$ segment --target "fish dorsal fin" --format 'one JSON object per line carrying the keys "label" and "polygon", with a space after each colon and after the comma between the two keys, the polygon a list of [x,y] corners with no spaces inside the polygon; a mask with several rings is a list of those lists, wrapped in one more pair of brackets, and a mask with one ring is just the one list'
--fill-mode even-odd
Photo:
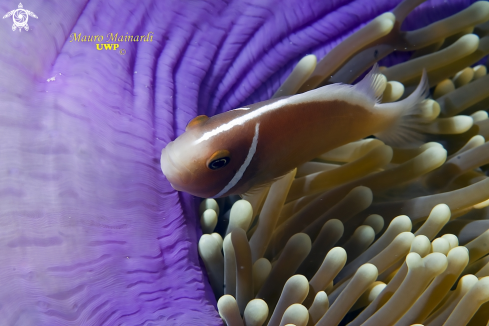
{"label": "fish dorsal fin", "polygon": [[425,70],[423,70],[422,76],[419,84],[414,92],[402,101],[378,104],[375,108],[396,112],[397,116],[395,120],[388,128],[375,134],[375,136],[389,145],[399,147],[408,147],[419,146],[425,137],[422,130],[422,125],[426,122],[421,116],[421,109],[423,100],[429,95],[429,86],[427,74]]}
{"label": "fish dorsal fin", "polygon": [[208,116],[204,115],[200,115],[198,116],[197,116],[188,122],[188,123],[185,130],[186,131],[198,125],[205,123],[209,118]]}
{"label": "fish dorsal fin", "polygon": [[376,103],[381,103],[382,95],[386,87],[387,81],[386,77],[380,73],[379,67],[377,63],[376,63],[368,74],[359,82],[353,86],[354,89],[362,94],[372,101],[372,105]]}

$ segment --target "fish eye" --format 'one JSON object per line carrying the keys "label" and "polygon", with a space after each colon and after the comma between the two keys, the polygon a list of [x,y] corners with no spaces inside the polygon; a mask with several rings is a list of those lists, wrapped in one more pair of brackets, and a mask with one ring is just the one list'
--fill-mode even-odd
{"label": "fish eye", "polygon": [[208,166],[210,169],[215,170],[219,169],[225,166],[229,163],[230,159],[229,157],[225,157],[223,158],[222,158],[212,161]]}
{"label": "fish eye", "polygon": [[225,167],[230,161],[230,155],[229,151],[225,150],[219,150],[212,154],[211,156],[207,161],[206,163],[208,168],[212,170],[216,170]]}

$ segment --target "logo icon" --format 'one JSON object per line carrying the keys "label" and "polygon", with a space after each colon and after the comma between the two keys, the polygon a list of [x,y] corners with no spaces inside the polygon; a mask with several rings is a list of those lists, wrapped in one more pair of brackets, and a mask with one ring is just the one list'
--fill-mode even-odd
{"label": "logo icon", "polygon": [[32,12],[28,10],[23,9],[23,5],[19,2],[18,8],[9,12],[3,16],[3,19],[13,16],[13,21],[12,30],[14,31],[18,28],[20,33],[23,27],[27,32],[29,29],[29,27],[27,23],[28,21],[28,16],[30,16],[37,19],[38,17]]}

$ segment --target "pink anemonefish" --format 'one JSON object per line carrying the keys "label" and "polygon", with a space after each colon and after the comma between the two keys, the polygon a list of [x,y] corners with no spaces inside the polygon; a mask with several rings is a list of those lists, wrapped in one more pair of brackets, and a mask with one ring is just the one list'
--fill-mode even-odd
{"label": "pink anemonefish", "polygon": [[381,104],[376,95],[382,85],[377,77],[378,69],[375,65],[371,72],[361,81],[355,85],[333,84],[321,87],[301,94],[264,101],[216,115],[210,118],[204,115],[198,116],[189,122],[185,132],[165,147],[161,155],[161,167],[164,174],[174,188],[204,198],[216,198],[236,194],[242,194],[262,185],[267,184],[302,164],[330,150],[353,141],[374,135],[389,144],[400,145],[419,140],[420,136],[415,127],[418,120],[416,114],[418,105],[428,94],[428,84],[425,72],[418,86],[413,93],[402,101]]}

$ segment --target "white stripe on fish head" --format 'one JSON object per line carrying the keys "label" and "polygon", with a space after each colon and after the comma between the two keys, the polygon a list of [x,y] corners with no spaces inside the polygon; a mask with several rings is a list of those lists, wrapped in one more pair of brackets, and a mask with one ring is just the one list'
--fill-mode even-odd
{"label": "white stripe on fish head", "polygon": [[250,163],[256,152],[258,142],[259,128],[259,122],[255,126],[255,131],[252,142],[247,155],[243,163],[228,184],[218,193],[213,197],[215,198],[220,197],[234,187],[241,179],[243,175]]}

